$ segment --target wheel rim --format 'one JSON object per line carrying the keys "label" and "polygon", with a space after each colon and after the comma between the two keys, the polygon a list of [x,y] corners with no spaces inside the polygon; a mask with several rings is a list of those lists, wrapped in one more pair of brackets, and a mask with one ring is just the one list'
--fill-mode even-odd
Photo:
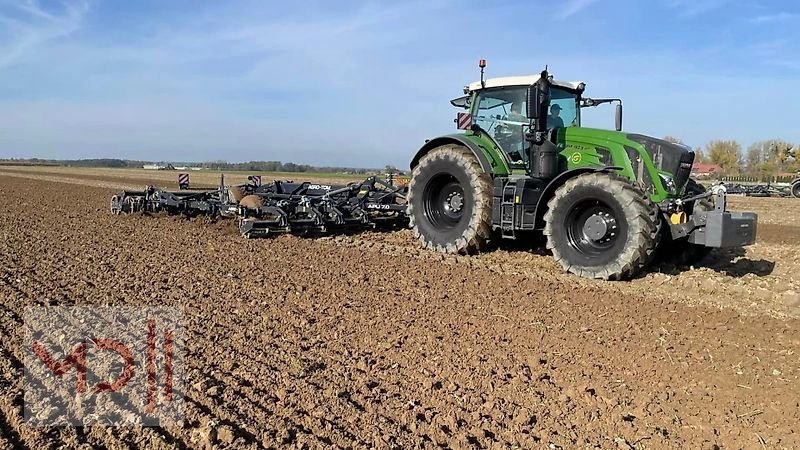
{"label": "wheel rim", "polygon": [[430,223],[435,227],[439,229],[451,229],[456,227],[461,221],[464,216],[464,212],[466,208],[464,190],[459,181],[451,175],[447,174],[441,174],[432,178],[427,185],[423,194],[423,205],[424,213]]}
{"label": "wheel rim", "polygon": [[792,195],[797,198],[800,197],[800,183],[796,183],[791,187]]}
{"label": "wheel rim", "polygon": [[588,257],[596,257],[605,254],[614,248],[619,241],[622,230],[621,218],[617,214],[608,204],[598,200],[587,200],[574,206],[567,217],[566,224],[567,238],[569,246],[579,253]]}

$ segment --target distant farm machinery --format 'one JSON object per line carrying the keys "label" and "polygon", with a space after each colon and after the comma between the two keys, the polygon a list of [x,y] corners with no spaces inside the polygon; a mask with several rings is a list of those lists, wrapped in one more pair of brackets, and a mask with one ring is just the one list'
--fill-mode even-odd
{"label": "distant farm machinery", "polygon": [[728,194],[752,197],[789,197],[800,198],[800,178],[787,185],[786,183],[774,184],[753,184],[731,183],[728,182],[724,183]]}
{"label": "distant farm machinery", "polygon": [[275,181],[264,185],[251,183],[235,186],[225,186],[223,178],[218,189],[198,191],[181,190],[177,192],[169,191],[153,186],[147,186],[143,191],[124,191],[111,198],[111,212],[115,214],[146,213],[157,213],[164,212],[171,215],[225,217],[239,219],[239,229],[243,236],[250,238],[264,237],[277,233],[320,234],[332,231],[408,227],[405,202],[407,187],[403,185],[395,185],[393,176],[387,176],[385,180],[369,177],[362,182],[343,185],[331,185],[307,182]]}

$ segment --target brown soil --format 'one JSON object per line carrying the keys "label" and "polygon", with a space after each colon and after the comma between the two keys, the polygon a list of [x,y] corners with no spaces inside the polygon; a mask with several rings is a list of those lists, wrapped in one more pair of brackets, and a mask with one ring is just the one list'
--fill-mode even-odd
{"label": "brown soil", "polygon": [[800,245],[800,226],[780,225],[765,223],[767,224],[759,224],[757,231],[759,242],[788,245]]}
{"label": "brown soil", "polygon": [[[306,239],[289,236],[249,241],[238,236],[232,223],[170,217],[112,216],[106,209],[113,190],[0,175],[0,331],[0,447],[219,448],[592,448],[799,448],[800,376],[800,287],[795,275],[800,264],[794,240],[778,237],[792,229],[768,227],[759,243],[743,252],[716,252],[696,269],[659,266],[639,279],[624,283],[597,282],[565,275],[543,251],[502,249],[472,257],[447,256],[420,250],[408,231]],[[25,305],[170,305],[184,309],[188,339],[184,426],[165,428],[35,428],[22,422],[21,316]]]}

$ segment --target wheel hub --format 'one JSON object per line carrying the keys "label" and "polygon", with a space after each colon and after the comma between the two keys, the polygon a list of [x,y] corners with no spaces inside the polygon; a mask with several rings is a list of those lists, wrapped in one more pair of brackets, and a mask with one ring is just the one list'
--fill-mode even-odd
{"label": "wheel hub", "polygon": [[617,232],[617,226],[616,221],[612,215],[607,212],[598,212],[588,217],[583,226],[583,233],[587,239],[594,242],[603,243],[615,236]]}
{"label": "wheel hub", "polygon": [[432,179],[427,185],[423,194],[423,205],[426,216],[434,228],[444,231],[453,229],[461,224],[466,210],[468,210],[467,198],[463,188],[458,180],[450,174],[440,174]]}
{"label": "wheel hub", "polygon": [[463,207],[463,196],[458,192],[453,192],[448,195],[446,201],[446,205],[444,206],[452,212],[460,212]]}

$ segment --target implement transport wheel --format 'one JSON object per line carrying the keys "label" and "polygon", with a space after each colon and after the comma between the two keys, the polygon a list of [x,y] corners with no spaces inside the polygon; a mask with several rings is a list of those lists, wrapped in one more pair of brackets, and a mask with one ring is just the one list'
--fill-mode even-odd
{"label": "implement transport wheel", "polygon": [[[710,253],[711,248],[701,245],[690,243],[688,239],[684,239],[673,241],[669,238],[665,238],[663,247],[664,260],[679,266],[690,266],[699,262]],[[701,211],[714,211],[714,203],[710,197],[705,198],[694,201],[687,213],[692,214]],[[694,196],[706,192],[705,188],[692,179],[689,179],[685,192],[685,196]]]}
{"label": "implement transport wheel", "polygon": [[120,215],[122,212],[122,202],[117,195],[115,195],[111,198],[111,202],[110,204],[112,214],[116,215]]}
{"label": "implement transport wheel", "polygon": [[415,235],[424,247],[442,252],[467,254],[476,252],[484,248],[491,236],[492,201],[493,189],[490,176],[484,172],[476,158],[469,149],[456,145],[443,145],[432,150],[424,156],[413,170],[409,185],[408,202],[408,210],[410,225]]}
{"label": "implement transport wheel", "polygon": [[612,173],[586,173],[573,178],[557,189],[554,196],[548,203],[548,209],[544,217],[545,223],[544,233],[547,239],[547,247],[565,270],[583,277],[610,280],[628,279],[639,273],[648,264],[657,245],[660,225],[658,210],[645,193],[624,178]]}

